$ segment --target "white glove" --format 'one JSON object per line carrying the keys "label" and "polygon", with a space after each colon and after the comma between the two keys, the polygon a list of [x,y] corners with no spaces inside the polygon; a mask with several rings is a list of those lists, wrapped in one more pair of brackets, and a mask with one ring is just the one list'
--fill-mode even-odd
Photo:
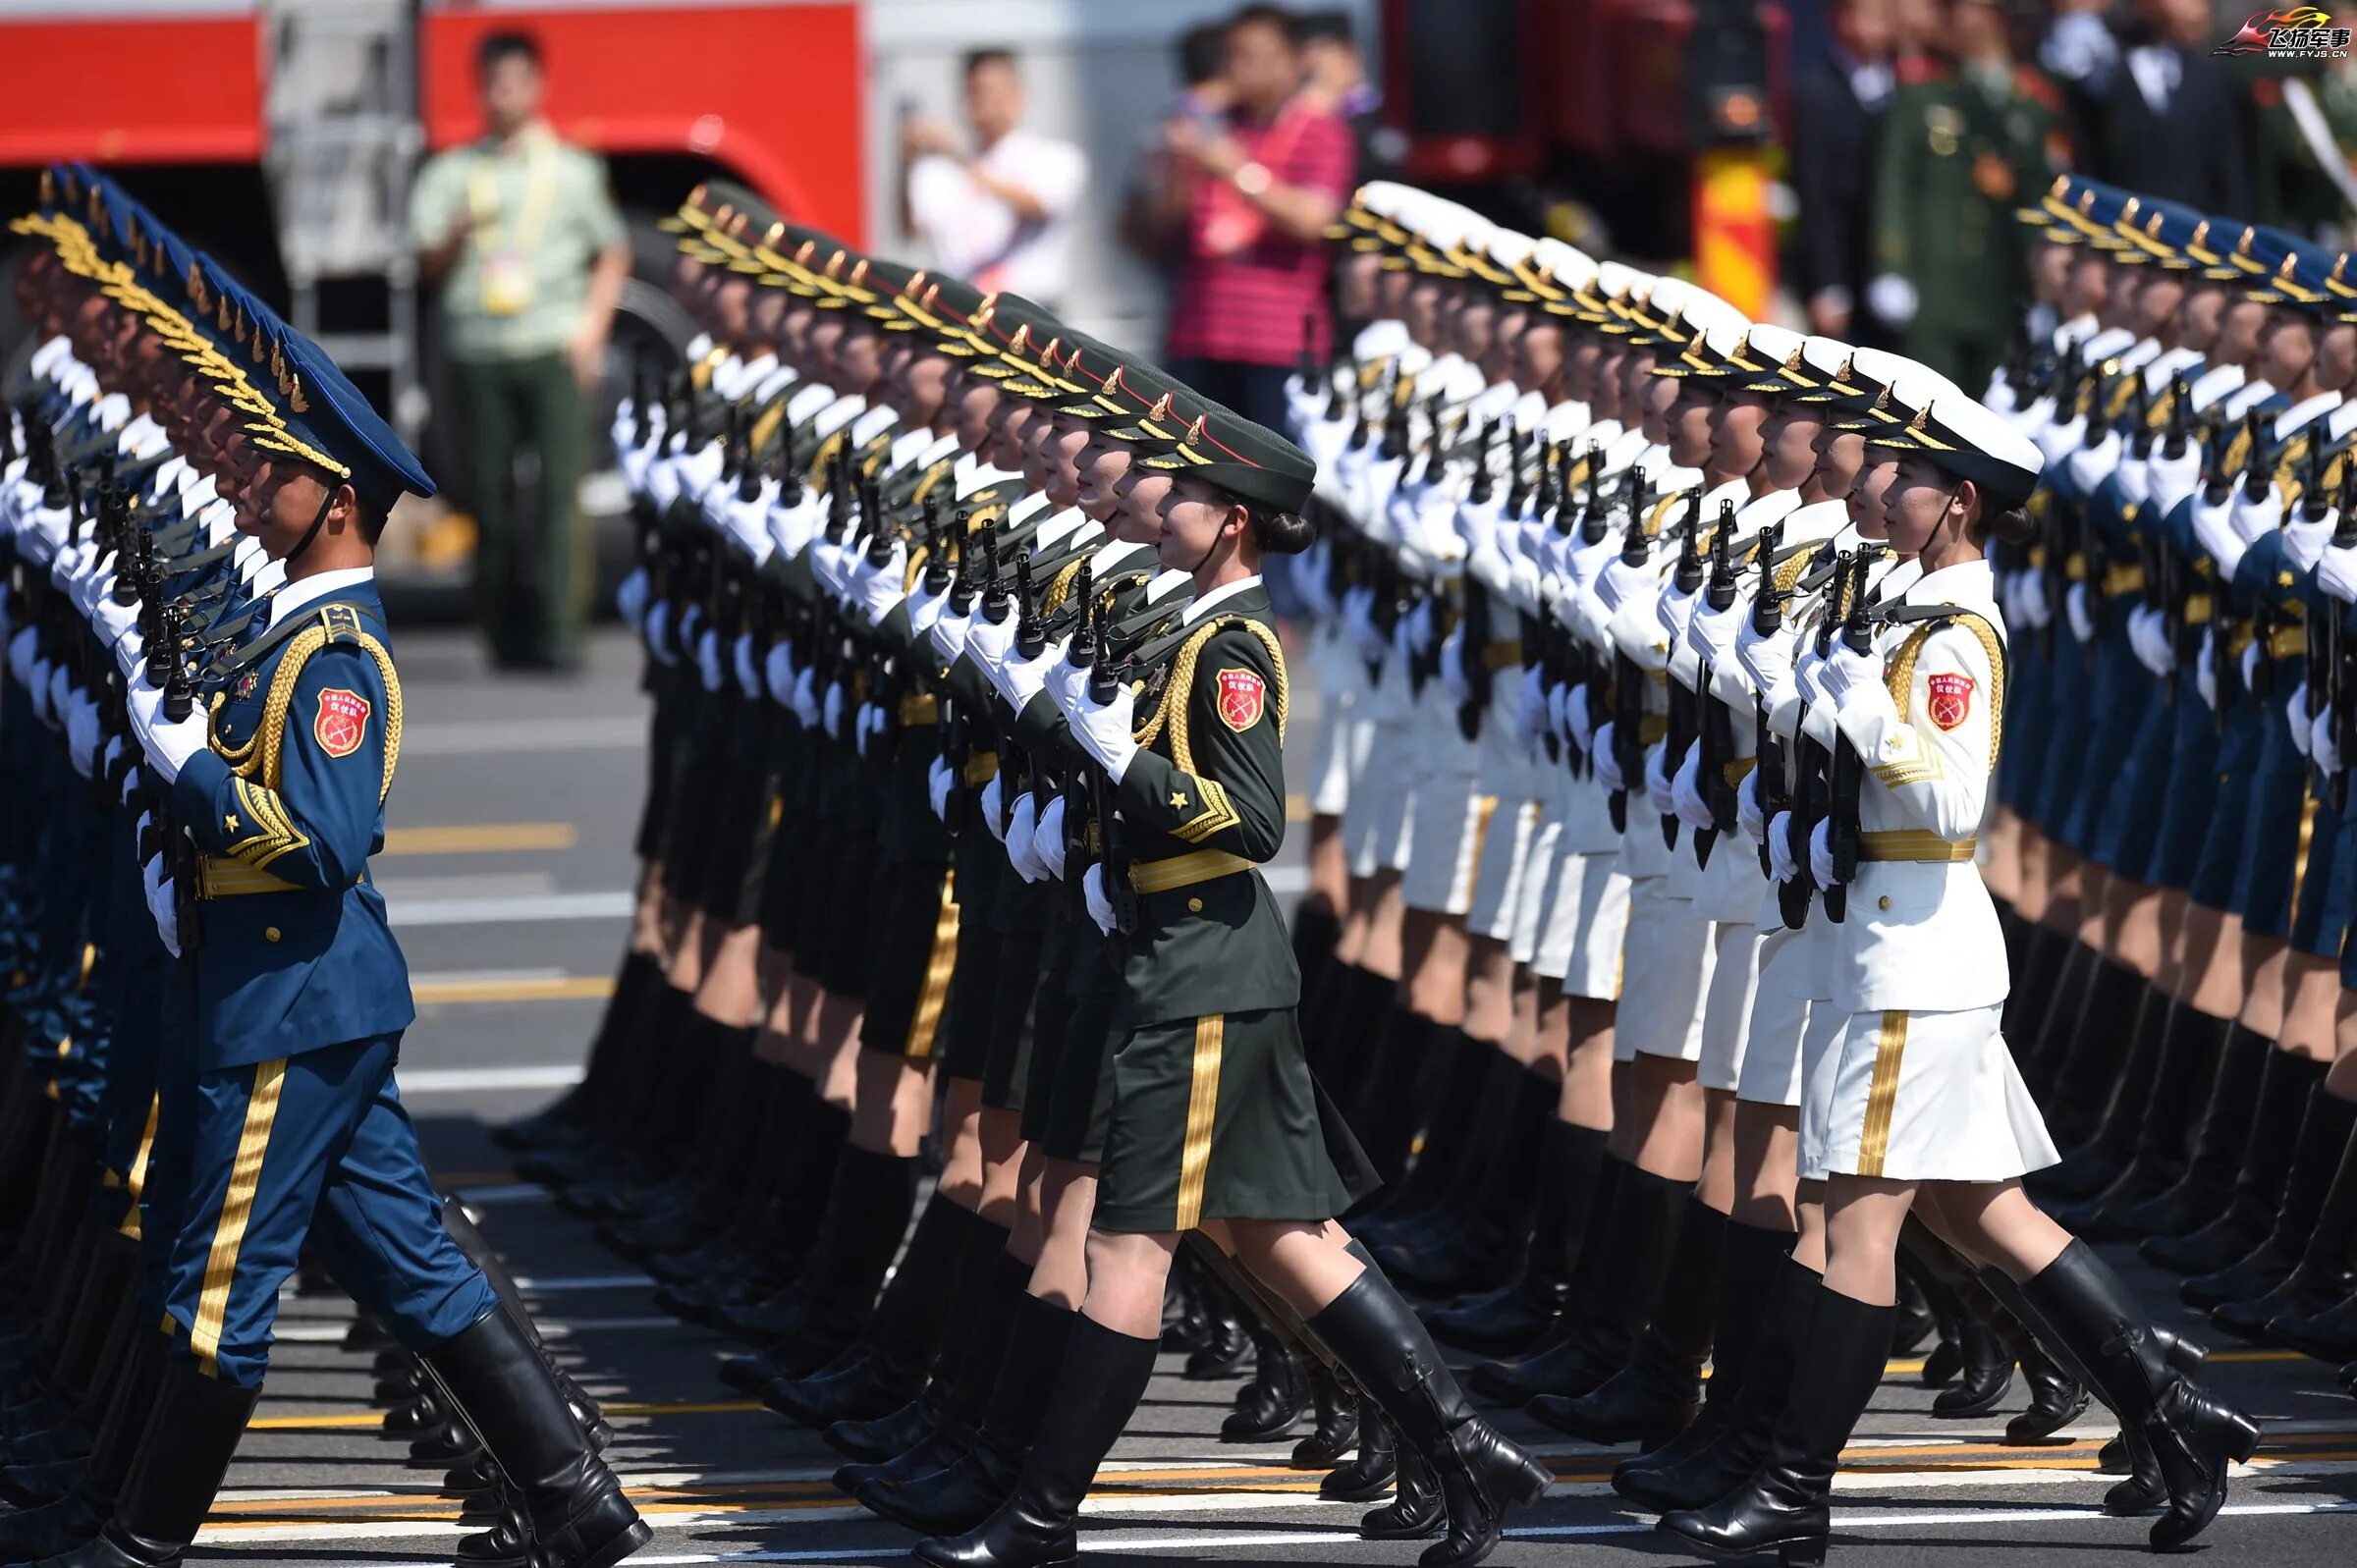
{"label": "white glove", "polygon": [[1039,861],[1034,844],[1038,811],[1036,794],[1027,788],[1016,799],[1003,840],[1007,848],[1011,865],[1027,884],[1039,883],[1046,875],[1046,868]]}
{"label": "white glove", "polygon": [[1827,698],[1837,706],[1853,691],[1870,684],[1879,684],[1884,676],[1884,662],[1880,654],[1872,651],[1862,653],[1852,649],[1843,641],[1836,639],[1830,653],[1820,668],[1818,677],[1820,687]]}
{"label": "white glove", "polygon": [[1902,329],[1911,323],[1918,311],[1919,299],[1915,286],[1903,274],[1888,273],[1872,278],[1866,286],[1865,298],[1870,311],[1887,325]]}
{"label": "white glove", "polygon": [[142,880],[147,905],[161,941],[176,959],[182,955],[177,923],[176,900],[172,882],[163,873],[163,856],[159,853],[148,858],[142,866]]}
{"label": "white glove", "polygon": [[1045,810],[1041,812],[1033,837],[1032,853],[1049,876],[1062,882],[1066,873],[1066,797],[1060,792],[1053,796]]}
{"label": "white glove", "polygon": [[1618,766],[1615,742],[1616,721],[1608,721],[1594,730],[1594,742],[1588,749],[1597,780],[1608,792],[1623,792],[1626,788],[1626,782]]}
{"label": "white glove", "polygon": [[2234,504],[2230,502],[2215,507],[2198,495],[2191,505],[2190,517],[2197,540],[2204,552],[2211,556],[2216,566],[2217,579],[2222,583],[2230,580],[2247,547],[2234,525]]}
{"label": "white glove", "polygon": [[790,705],[805,730],[816,730],[821,727],[825,715],[816,685],[816,672],[813,668],[797,670]]}
{"label": "white glove", "polygon": [[1835,867],[1830,841],[1830,819],[1817,823],[1810,836],[1810,871],[1817,886],[1822,889],[1830,889],[1838,885],[1835,873]]}
{"label": "white glove", "polygon": [[2137,658],[2156,677],[2166,678],[2174,672],[2176,662],[2161,610],[2140,607],[2131,614],[2128,626],[2130,644]]}
{"label": "white glove", "polygon": [[1758,796],[1758,771],[1756,767],[1747,773],[1737,787],[1737,826],[1742,835],[1754,843],[1764,842],[1766,824]]}
{"label": "white glove", "polygon": [[1066,664],[1069,644],[1068,638],[1049,643],[1034,659],[1026,660],[1010,656],[993,674],[994,682],[1015,712],[1019,713],[1033,697],[1045,689],[1049,673]]}
{"label": "white glove", "polygon": [[2052,467],[2067,460],[2068,455],[2082,445],[2086,424],[2084,416],[2073,413],[2067,420],[2057,423],[2051,422],[2032,432],[2032,439],[2041,450],[2048,467]]}
{"label": "white glove", "polygon": [[699,503],[707,490],[719,479],[725,460],[722,445],[716,439],[693,451],[680,455],[672,460],[671,469],[681,495]]}
{"label": "white glove", "polygon": [[1002,811],[1003,795],[1002,775],[995,774],[983,786],[979,800],[979,806],[983,821],[994,838],[1004,843],[1006,839],[1006,831]]}
{"label": "white glove", "polygon": [[651,588],[650,576],[643,565],[633,568],[617,588],[617,609],[623,620],[634,631],[641,631]]}
{"label": "white glove", "polygon": [[1111,702],[1099,704],[1083,688],[1076,703],[1065,713],[1074,737],[1105,770],[1108,778],[1118,785],[1140,750],[1133,736],[1134,694],[1126,683],[1120,686]]}
{"label": "white glove", "polygon": [[2256,639],[2244,649],[2240,661],[2240,675],[2244,690],[2249,692],[2254,682],[2256,673],[2262,658],[2262,645]]}
{"label": "white glove", "polygon": [[188,717],[176,723],[163,716],[159,696],[143,710],[136,701],[133,706],[134,721],[145,755],[156,776],[167,784],[175,783],[181,767],[192,757],[209,748],[209,721],[200,709],[192,708]]}
{"label": "white glove", "polygon": [[850,587],[854,599],[872,623],[881,622],[904,598],[907,553],[904,543],[895,540],[887,563],[880,567],[870,564],[863,555],[859,566],[853,572]]}
{"label": "white glove", "polygon": [[2050,602],[2043,573],[2035,570],[2026,570],[2016,574],[2022,622],[2032,630],[2052,625],[2053,607]]}
{"label": "white glove", "polygon": [[1798,632],[1782,624],[1764,636],[1752,630],[1747,620],[1738,630],[1735,649],[1738,662],[1773,707],[1792,690],[1794,682],[1794,664],[1798,648]]}
{"label": "white glove", "polygon": [[2293,520],[2283,528],[2284,556],[2295,571],[2305,572],[2317,567],[2336,526],[2336,513],[2330,508],[2318,521]]}
{"label": "white glove", "polygon": [[944,611],[932,624],[929,634],[936,649],[946,663],[955,664],[962,654],[975,618],[970,612],[961,616],[953,609]]}
{"label": "white glove", "polygon": [[2318,715],[2304,726],[2300,721],[2300,711],[2294,710],[2294,731],[2304,727],[2311,730],[2309,745],[2306,750],[2320,770],[2329,775],[2341,772],[2344,766],[2332,732],[2331,715],[2329,710]]}
{"label": "white glove", "polygon": [[1604,568],[1597,579],[1595,591],[1608,610],[1617,612],[1623,604],[1640,595],[1659,593],[1660,577],[1649,563],[1630,565],[1617,555]]}
{"label": "white glove", "polygon": [[882,703],[870,701],[862,703],[858,711],[856,748],[857,754],[863,757],[868,755],[871,742],[885,733],[889,728],[890,720]]}
{"label": "white glove", "polygon": [[1114,935],[1116,927],[1115,911],[1104,886],[1105,868],[1100,860],[1091,864],[1084,875],[1083,883],[1084,898],[1091,918],[1106,936]]}
{"label": "white glove", "polygon": [[809,547],[824,522],[825,510],[823,500],[815,490],[804,488],[795,503],[772,503],[767,517],[767,528],[773,544],[785,557],[792,559]]}
{"label": "white glove", "polygon": [[2235,488],[2230,506],[2231,526],[2246,546],[2283,525],[2283,504],[2280,491],[2271,481],[2264,495],[2253,501],[2239,485]]}
{"label": "white glove", "polygon": [[1439,671],[1443,683],[1453,702],[1460,705],[1469,700],[1471,694],[1464,669],[1464,637],[1461,625],[1450,633],[1442,642],[1439,663]]}
{"label": "white glove", "polygon": [[912,636],[929,638],[932,627],[948,608],[950,588],[946,583],[938,594],[931,592],[925,587],[921,573],[918,585],[909,597],[910,616],[909,623]]}
{"label": "white glove", "polygon": [[2328,595],[2344,604],[2357,603],[2357,547],[2334,547],[2328,544],[2318,564],[2317,570],[2319,584]]}
{"label": "white glove", "polygon": [[1524,737],[1537,738],[1548,723],[1551,697],[1541,667],[1534,665],[1525,670],[1518,687],[1515,709],[1515,728]]}
{"label": "white glove", "polygon": [[99,738],[99,717],[95,703],[82,692],[76,691],[64,711],[64,715],[70,761],[78,775],[85,779],[92,777]]}
{"label": "white glove", "polygon": [[2219,699],[2216,667],[2217,648],[2212,629],[2205,627],[2196,665],[2197,691],[2207,706],[2216,711]]}
{"label": "white glove", "polygon": [[1563,700],[1563,732],[1583,753],[1592,751],[1601,738],[1596,726],[1588,689],[1584,682],[1562,688],[1566,693]]}
{"label": "white glove", "polygon": [[950,766],[946,758],[936,757],[928,767],[928,796],[934,814],[946,823],[948,818],[947,805],[953,782]]}
{"label": "white glove", "polygon": [[649,651],[666,667],[676,665],[677,653],[672,647],[669,635],[672,608],[670,600],[658,601],[645,613],[642,634]]}
{"label": "white glove", "polygon": [[994,622],[979,615],[972,618],[964,649],[988,676],[997,684],[999,667],[1011,654],[1017,627],[1016,618],[1011,608],[1003,621]]}
{"label": "white glove", "polygon": [[1790,852],[1791,814],[1786,811],[1777,813],[1769,823],[1767,843],[1770,851],[1772,868],[1779,883],[1794,881],[1798,874],[1798,868]]}
{"label": "white glove", "polygon": [[821,715],[823,729],[829,735],[842,738],[844,711],[848,698],[846,687],[840,680],[830,682],[825,693]]}
{"label": "white glove", "polygon": [[2304,759],[2311,755],[2313,726],[2307,708],[2307,686],[2304,679],[2294,687],[2286,704],[2289,735],[2293,746]]}
{"label": "white glove", "polygon": [[1671,792],[1674,811],[1679,820],[1696,831],[1710,830],[1716,826],[1716,820],[1701,791],[1699,776],[1701,747],[1690,747],[1672,783]]}
{"label": "white glove", "polygon": [[2066,463],[2073,482],[2082,496],[2093,496],[2100,485],[2119,466],[2125,448],[2116,430],[2107,429],[2092,448],[2083,445],[2067,455]]}
{"label": "white glove", "polygon": [[760,672],[755,662],[753,638],[749,631],[739,634],[732,644],[732,665],[740,690],[748,699],[757,700],[763,695]]}
{"label": "white glove", "polygon": [[768,650],[764,660],[765,684],[773,699],[782,706],[791,708],[795,676],[790,642],[782,638]]}
{"label": "white glove", "polygon": [[2189,441],[2183,454],[2172,460],[2162,455],[2161,449],[2157,446],[2147,464],[2147,506],[2157,510],[2157,514],[2164,516],[2192,494],[2200,483],[2202,459],[2199,445]]}
{"label": "white glove", "polygon": [[2082,581],[2072,583],[2065,597],[2065,609],[2073,637],[2080,642],[2090,642],[2096,633],[2089,599],[2089,585]]}
{"label": "white glove", "polygon": [[722,689],[725,681],[718,636],[714,628],[706,627],[699,634],[695,645],[697,667],[702,685],[707,692],[716,693]]}
{"label": "white glove", "polygon": [[1674,816],[1675,807],[1667,771],[1667,742],[1658,742],[1646,748],[1644,765],[1646,797],[1658,813],[1664,816]]}

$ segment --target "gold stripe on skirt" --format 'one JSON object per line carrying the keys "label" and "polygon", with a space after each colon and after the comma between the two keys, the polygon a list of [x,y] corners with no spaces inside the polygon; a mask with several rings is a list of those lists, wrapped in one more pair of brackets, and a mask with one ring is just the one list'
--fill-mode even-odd
{"label": "gold stripe on skirt", "polygon": [[1188,1107],[1176,1210],[1176,1228],[1182,1232],[1195,1228],[1200,1222],[1217,1106],[1224,1038],[1224,1015],[1207,1015],[1196,1019]]}
{"label": "gold stripe on skirt", "polygon": [[225,1323],[239,1254],[251,1215],[283,1085],[286,1057],[258,1064],[228,1188],[208,1258],[197,1312],[191,1329],[192,1348],[208,1376],[215,1369],[221,1332]]}
{"label": "gold stripe on skirt", "polygon": [[931,1057],[948,991],[955,968],[960,910],[956,898],[955,873],[953,869],[945,871],[933,944],[924,984],[911,1021],[905,1055],[915,1060]]}
{"label": "gold stripe on skirt", "polygon": [[1887,1156],[1891,1129],[1906,1041],[1908,1014],[1900,1009],[1884,1011],[1862,1130],[1858,1173],[1862,1177],[1881,1177]]}

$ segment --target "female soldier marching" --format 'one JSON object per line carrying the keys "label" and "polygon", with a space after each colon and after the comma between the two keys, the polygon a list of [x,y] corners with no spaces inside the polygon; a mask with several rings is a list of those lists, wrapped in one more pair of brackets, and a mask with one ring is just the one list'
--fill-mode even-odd
{"label": "female soldier marching", "polygon": [[2001,726],[2005,647],[1984,548],[1991,532],[2011,538],[2043,464],[2036,447],[1976,402],[1943,394],[1870,440],[1869,488],[1880,492],[1893,549],[1917,555],[1922,572],[1873,628],[1859,618],[1820,679],[1863,776],[1856,822],[1857,866],[1836,865],[1833,828],[1820,824],[1811,850],[1817,885],[1848,881],[1847,916],[1832,933],[1833,1001],[1848,1021],[1803,1090],[1804,1163],[1827,1170],[1828,1261],[1786,1405],[1763,1468],[1713,1506],[1669,1514],[1660,1528],[1715,1560],[1777,1551],[1789,1563],[1822,1561],[1835,1461],[1879,1379],[1891,1334],[1898,1227],[1912,1205],[1956,1248],[1984,1265],[1983,1277],[2152,1446],[2170,1503],[2151,1532],[2156,1548],[2177,1547],[2204,1528],[2223,1501],[2228,1462],[2249,1456],[2258,1429],[2200,1390],[2111,1270],[2027,1200],[2018,1178],[2056,1159],[2042,1120],[2012,1064],[1999,1026],[2007,984],[2002,938],[1972,857]]}
{"label": "female soldier marching", "polygon": [[1426,1564],[1470,1565],[1496,1546],[1506,1507],[1537,1497],[1550,1474],[1476,1418],[1413,1312],[1332,1220],[1374,1184],[1363,1156],[1307,1070],[1295,1015],[1299,979],[1281,914],[1256,866],[1275,854],[1284,836],[1287,677],[1259,567],[1264,552],[1297,553],[1309,540],[1297,512],[1309,495],[1312,461],[1289,443],[1212,405],[1172,452],[1139,460],[1174,478],[1160,504],[1162,563],[1194,576],[1189,625],[1141,725],[1139,687],[1126,683],[1102,703],[1088,691],[1087,672],[1066,664],[1047,682],[1077,742],[1110,784],[1126,843],[1126,890],[1109,883],[1106,856],[1085,873],[1089,910],[1111,940],[1122,985],[1106,1065],[1109,1109],[1099,1192],[1088,1246],[1088,1291],[1045,1417],[1014,1496],[973,1533],[920,1542],[917,1556],[945,1568],[1031,1568],[1074,1559],[1076,1514],[1091,1480],[1141,1397],[1155,1365],[1166,1278],[1178,1238],[1198,1228],[1276,1294],[1375,1401],[1440,1480],[1451,1533],[1426,1552]]}

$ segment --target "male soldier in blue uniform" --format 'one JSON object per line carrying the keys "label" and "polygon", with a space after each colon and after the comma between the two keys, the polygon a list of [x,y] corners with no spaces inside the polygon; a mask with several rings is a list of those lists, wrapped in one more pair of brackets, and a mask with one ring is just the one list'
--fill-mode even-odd
{"label": "male soldier in blue uniform", "polygon": [[449,1236],[392,1077],[401,1035],[413,1016],[405,964],[364,868],[383,838],[383,803],[399,754],[402,698],[372,579],[373,544],[398,494],[434,488],[400,442],[321,352],[242,293],[224,293],[225,341],[193,355],[235,404],[256,463],[242,490],[237,526],[284,569],[263,631],[212,671],[212,702],[176,719],[166,693],[135,677],[128,702],[150,774],[170,787],[171,814],[196,849],[198,914],[177,931],[193,1016],[193,1081],[166,1082],[185,1129],[175,1229],[160,1282],[172,1351],[142,1439],[102,1533],[51,1564],[110,1568],[175,1563],[195,1535],[258,1397],[278,1292],[307,1242],[356,1299],[419,1357],[477,1430],[522,1502],[544,1560],[592,1568],[617,1562],[650,1538],[590,1444],[527,1333]]}

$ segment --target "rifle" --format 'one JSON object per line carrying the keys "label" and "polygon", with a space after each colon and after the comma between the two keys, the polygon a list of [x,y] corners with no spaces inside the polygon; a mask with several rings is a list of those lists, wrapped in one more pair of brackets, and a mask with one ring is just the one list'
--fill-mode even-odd
{"label": "rifle", "polygon": [[1401,396],[1396,367],[1387,384],[1388,400],[1378,457],[1384,460],[1404,460],[1409,454],[1408,399]]}
{"label": "rifle", "polygon": [[[1644,746],[1641,730],[1648,683],[1646,673],[1622,650],[1616,646],[1612,651],[1615,760],[1621,773],[1623,786],[1608,793],[1608,809],[1616,832],[1625,834],[1627,827],[1627,782],[1642,778]],[[1649,556],[1643,528],[1642,509],[1633,504],[1636,481],[1632,465],[1630,487],[1632,503],[1626,522],[1620,559],[1626,565],[1642,567]]]}
{"label": "rifle", "polygon": [[1609,527],[1609,515],[1601,497],[1601,470],[1604,455],[1601,446],[1591,443],[1586,452],[1587,463],[1584,497],[1580,514],[1580,531],[1583,544],[1591,546],[1602,543]]}
{"label": "rifle", "polygon": [[[1705,662],[1698,668],[1695,698],[1701,717],[1695,744],[1699,748],[1698,783],[1713,817],[1713,826],[1696,831],[1694,844],[1698,867],[1707,867],[1717,837],[1734,827],[1736,804],[1733,786],[1726,781],[1726,767],[1736,759],[1732,715],[1727,704],[1712,694],[1713,667]],[[1731,537],[1735,524],[1735,508],[1731,502],[1723,502],[1710,555],[1710,572],[1704,604],[1710,612],[1723,613],[1733,606],[1739,587],[1731,550]],[[1758,542],[1763,553],[1772,550],[1777,529],[1771,527]]]}
{"label": "rifle", "polygon": [[[1089,777],[1090,818],[1097,824],[1102,843],[1102,882],[1113,909],[1116,934],[1125,936],[1135,933],[1139,918],[1138,898],[1129,879],[1131,856],[1124,830],[1115,806],[1112,785],[1103,769],[1090,760],[1083,769]],[[1090,699],[1101,704],[1112,702],[1122,683],[1108,648],[1103,648],[1089,674]]]}
{"label": "rifle", "polygon": [[[2323,600],[2327,613],[2319,630],[2327,645],[2327,708],[2330,733],[2344,762],[2344,770],[2331,775],[2328,784],[2330,803],[2336,812],[2345,810],[2348,788],[2346,770],[2353,699],[2357,699],[2357,680],[2347,667],[2351,650],[2344,626],[2345,609],[2328,595]],[[2357,452],[2345,455],[2332,546],[2344,549],[2357,547]]]}
{"label": "rifle", "polygon": [[[1496,420],[1484,420],[1479,427],[1474,440],[1474,467],[1467,498],[1472,505],[1487,505],[1494,495],[1494,482],[1490,467],[1490,459],[1498,426]],[[1512,504],[1509,496],[1508,514],[1512,514]]]}
{"label": "rifle", "polygon": [[[1674,778],[1696,738],[1699,725],[1699,704],[1697,692],[1666,675],[1668,715],[1665,735],[1665,777]],[[1699,548],[1701,486],[1697,485],[1687,492],[1687,507],[1677,527],[1680,537],[1679,555],[1672,571],[1675,591],[1690,598],[1702,588],[1705,570]],[[1675,847],[1681,823],[1672,811],[1660,814],[1660,827],[1666,849]]]}
{"label": "rifle", "polygon": [[2134,378],[2131,406],[2131,435],[2129,450],[2137,459],[2148,459],[2153,449],[2156,434],[2150,424],[2151,405],[2149,382],[2142,372],[2131,372]]}
{"label": "rifle", "polygon": [[[1355,391],[1355,420],[1347,445],[1352,452],[1363,450],[1372,438],[1373,430],[1367,395],[1364,391]],[[1378,381],[1377,390],[1388,400],[1390,387],[1397,375],[1397,369],[1395,364],[1388,366]]]}
{"label": "rifle", "polygon": [[[1755,727],[1757,737],[1757,796],[1765,824],[1790,805],[1780,744],[1772,729],[1765,693],[1755,693]],[[1775,576],[1775,548],[1764,538],[1759,549],[1760,584],[1755,595],[1751,623],[1755,635],[1763,637],[1775,634],[1781,628],[1783,607],[1789,595],[1778,589]],[[1773,878],[1773,860],[1764,831],[1759,849],[1763,877]],[[1777,542],[1781,543],[1781,522],[1771,529]]]}
{"label": "rifle", "polygon": [[641,339],[634,350],[631,374],[632,421],[632,447],[644,449],[653,439],[653,404],[660,395],[659,381],[652,367],[649,348]]}
{"label": "rifle", "polygon": [[2272,475],[2265,460],[2265,425],[2263,415],[2254,408],[2246,414],[2247,454],[2243,475],[2245,497],[2255,502],[2264,499],[2272,483]]}
{"label": "rifle", "polygon": [[[952,776],[945,811],[945,824],[954,835],[965,827],[967,807],[965,774],[971,758],[971,724],[962,704],[945,688],[941,698],[944,731],[943,752]],[[958,565],[951,584],[948,614],[960,617],[971,614],[978,588],[976,533],[987,542],[993,525],[986,522],[975,532],[969,532],[970,513],[960,508],[953,520],[959,542]]]}
{"label": "rifle", "polygon": [[[1832,792],[1829,841],[1836,883],[1823,891],[1827,918],[1837,923],[1845,920],[1848,886],[1854,879],[1860,848],[1860,807],[1865,763],[1846,738],[1836,735],[1832,758]],[[1867,564],[1862,552],[1853,567],[1853,585],[1841,638],[1848,650],[1865,655],[1873,650],[1872,622],[1866,590]]]}
{"label": "rifle", "polygon": [[[1016,656],[1028,660],[1044,651],[1048,637],[1038,611],[1032,553],[1028,548],[1017,551],[1014,569],[1015,629],[1013,650]],[[1014,740],[1010,731],[999,734],[997,750],[1000,754],[1002,832],[1011,824],[1015,795],[1034,784],[1028,756]]]}
{"label": "rifle", "polygon": [[[1531,499],[1531,483],[1525,479],[1524,464],[1529,443],[1529,437],[1518,428],[1509,426],[1507,443],[1507,469],[1508,485],[1505,514],[1508,518],[1520,519]],[[1496,429],[1495,422],[1483,435],[1483,444],[1478,453],[1479,474],[1486,479],[1489,471],[1490,436]],[[1543,481],[1546,452],[1542,446],[1538,477]],[[1487,500],[1490,492],[1485,486],[1480,499]]]}
{"label": "rifle", "polygon": [[937,494],[929,492],[922,504],[921,524],[927,557],[923,581],[924,591],[930,596],[938,596],[948,591],[953,580],[954,570],[940,517],[940,502]]}
{"label": "rifle", "polygon": [[[1792,799],[1787,828],[1787,850],[1797,869],[1794,878],[1779,886],[1780,908],[1788,929],[1799,929],[1804,923],[1815,887],[1809,868],[1810,838],[1818,819],[1824,814],[1831,796],[1827,749],[1798,730],[1793,760]],[[1852,564],[1863,560],[1863,552],[1838,552],[1831,566],[1826,600],[1814,636],[1818,657],[1827,656],[1835,630],[1846,620]]]}

